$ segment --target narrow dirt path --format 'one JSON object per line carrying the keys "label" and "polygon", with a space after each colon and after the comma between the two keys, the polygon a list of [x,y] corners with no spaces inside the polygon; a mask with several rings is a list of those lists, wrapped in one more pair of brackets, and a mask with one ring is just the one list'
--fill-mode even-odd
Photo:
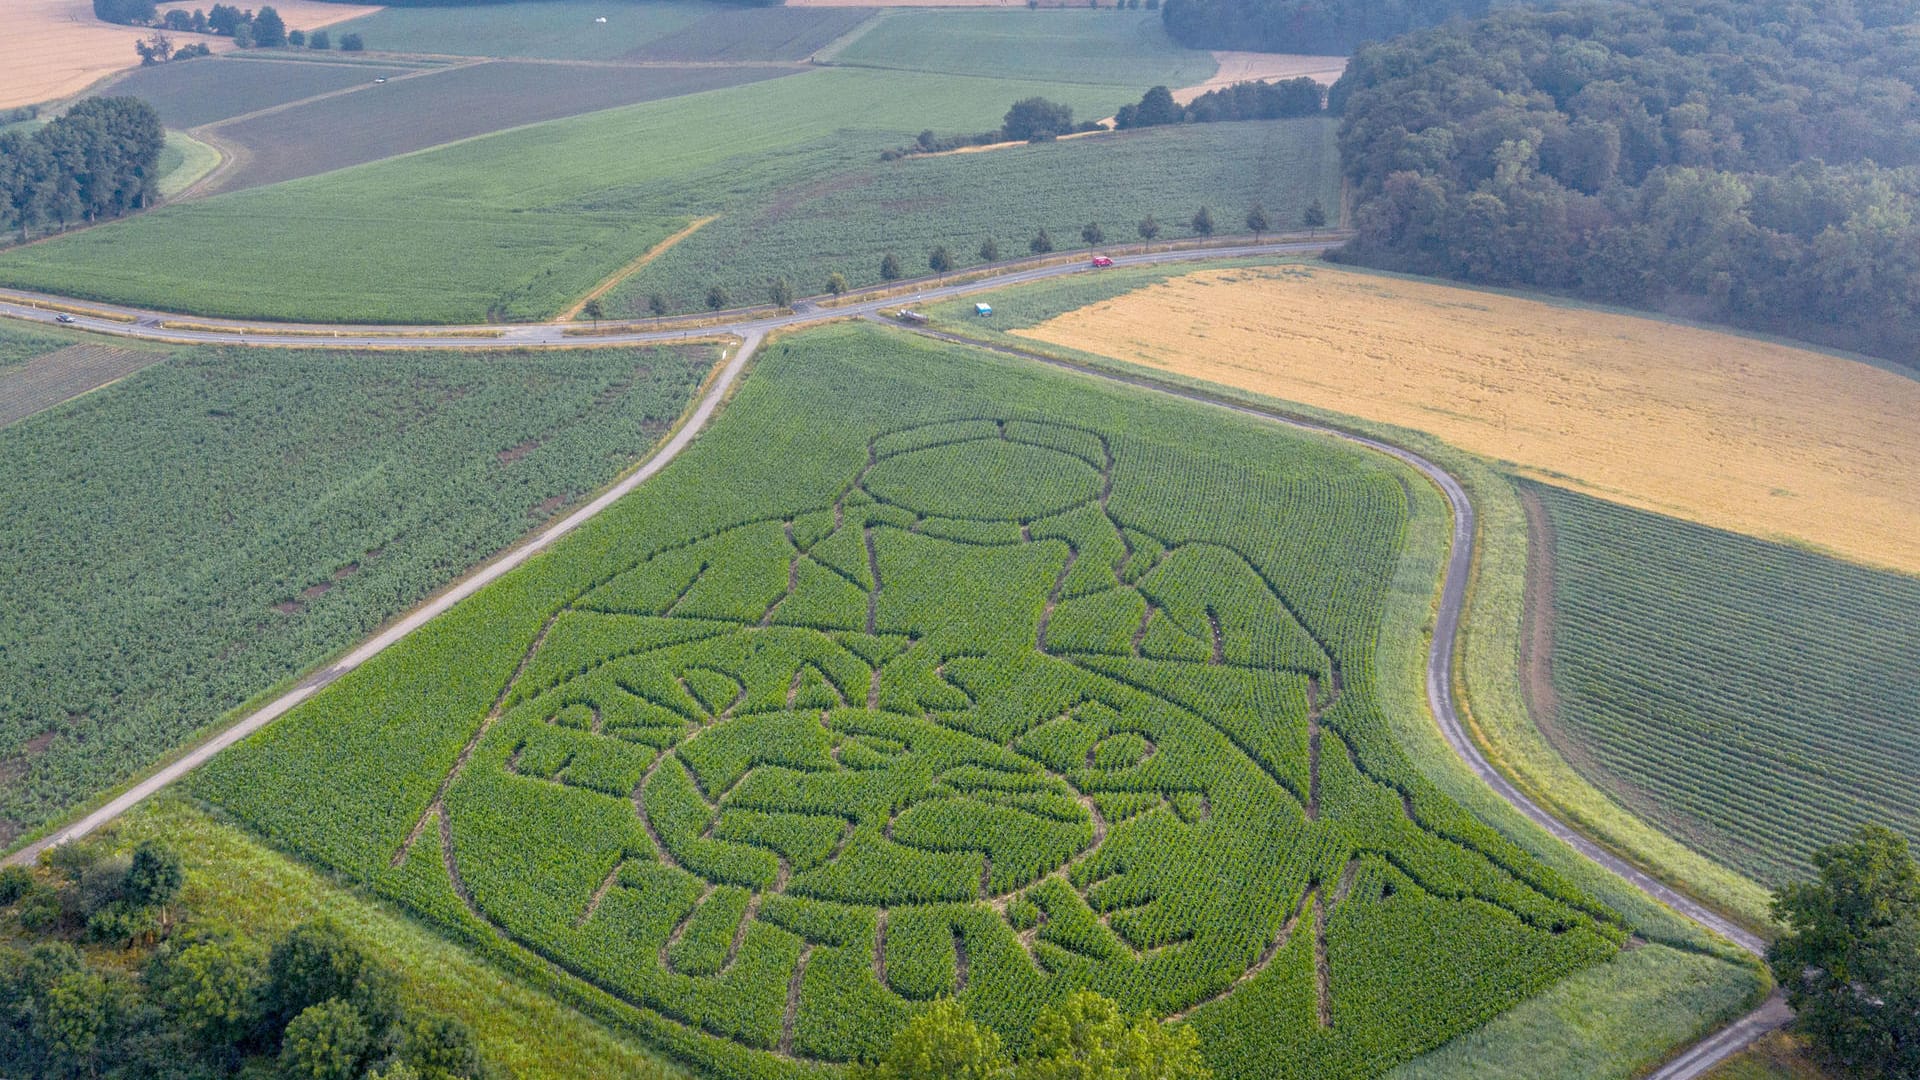
{"label": "narrow dirt path", "polygon": [[698,230],[717,219],[717,215],[710,215],[694,220],[678,231],[655,244],[639,257],[610,275],[554,320],[556,324],[570,323],[579,317],[587,304],[603,296]]}

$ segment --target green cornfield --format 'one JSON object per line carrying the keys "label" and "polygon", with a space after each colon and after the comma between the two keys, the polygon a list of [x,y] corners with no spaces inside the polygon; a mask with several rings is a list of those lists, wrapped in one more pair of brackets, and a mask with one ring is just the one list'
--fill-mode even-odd
{"label": "green cornfield", "polygon": [[1198,1028],[1220,1077],[1368,1077],[1442,1043],[1570,973],[1614,956],[1627,937],[1618,917],[1442,795],[1397,749],[1375,697],[1375,641],[1409,517],[1400,466],[1343,444],[868,326],[836,326],[772,344],[716,425],[660,476],[586,526],[202,770],[194,790],[282,846],[360,881],[700,1069],[731,1076],[808,1075],[877,1052],[897,1025],[935,998],[952,997],[1019,1050],[1038,1010],[1081,986]]}
{"label": "green cornfield", "polygon": [[1812,850],[1872,821],[1920,836],[1920,646],[1920,580],[1613,504],[1544,485],[1530,485],[1546,508],[1554,531],[1552,685],[1557,702],[1546,720],[1563,753],[1595,783],[1662,827],[1725,863],[1770,885],[1804,876]]}
{"label": "green cornfield", "polygon": [[[714,358],[711,349],[610,349],[568,354],[489,351],[472,353],[202,348],[182,350],[130,378],[0,428],[0,549],[6,552],[7,586],[0,590],[0,844],[56,818],[141,770],[240,704],[348,646],[632,465],[677,418]],[[0,364],[18,350],[55,348],[64,341],[0,331]],[[48,402],[21,403],[0,367],[0,401],[26,411]]]}

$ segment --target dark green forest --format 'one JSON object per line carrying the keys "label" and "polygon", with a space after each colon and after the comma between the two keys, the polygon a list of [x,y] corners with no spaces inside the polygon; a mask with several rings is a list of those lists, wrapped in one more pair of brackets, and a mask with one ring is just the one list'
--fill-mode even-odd
{"label": "dark green forest", "polygon": [[1768,330],[1911,362],[1920,343],[1920,5],[1911,0],[1851,0],[1815,5],[1788,0],[1660,0],[1642,5],[1590,4],[1550,11],[1513,9],[1361,49],[1329,100],[1342,115],[1341,150],[1358,235],[1338,257],[1375,266],[1492,284],[1535,287]]}
{"label": "dark green forest", "polygon": [[33,231],[60,228],[119,216],[149,205],[157,197],[158,163],[165,136],[157,113],[148,104],[134,97],[87,99],[33,133],[0,132],[0,231],[17,230],[23,240]]}

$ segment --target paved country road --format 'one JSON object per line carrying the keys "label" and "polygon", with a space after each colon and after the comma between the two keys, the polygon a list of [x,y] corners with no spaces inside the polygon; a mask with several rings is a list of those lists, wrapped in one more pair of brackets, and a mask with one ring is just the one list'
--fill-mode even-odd
{"label": "paved country road", "polygon": [[[467,326],[308,324],[198,317],[47,295],[24,290],[0,289],[0,315],[44,323],[56,322],[60,308],[71,309],[74,328],[111,335],[185,344],[236,344],[315,348],[397,347],[431,349],[494,349],[524,347],[594,347],[630,344],[654,344],[758,333],[939,301],[970,293],[1092,271],[1086,258],[1031,266],[1015,263],[1004,271],[945,285],[936,279],[895,284],[884,296],[860,300],[856,294],[831,307],[804,302],[793,312],[721,313],[699,324],[687,319],[602,322],[601,333],[584,336],[580,322]],[[1114,267],[1156,265],[1251,256],[1313,255],[1340,241],[1339,235],[1314,240],[1237,244],[1113,256]]]}
{"label": "paved country road", "polygon": [[[440,614],[574,530],[663,468],[694,439],[727,395],[768,331],[859,316],[1090,270],[1084,261],[1024,269],[852,303],[667,330],[641,323],[621,323],[594,337],[565,336],[563,325],[545,324],[506,328],[500,336],[470,336],[503,328],[300,326],[328,337],[299,337],[259,332],[253,323],[172,315],[0,289],[0,315],[52,323],[57,312],[38,305],[56,304],[118,316],[75,315],[75,327],[114,335],[187,343],[276,345],[334,348],[372,346],[461,349],[658,343],[730,336],[741,339],[680,429],[638,469],[585,506],[391,624],[338,661],[300,681],[294,688],[166,765],[93,812],[4,859],[6,863],[28,863],[48,846],[77,839],[118,817],[226,748],[268,724]],[[1042,355],[931,331],[922,333],[1141,387],[1305,430],[1331,435],[1391,456],[1421,472],[1443,492],[1452,509],[1453,535],[1427,668],[1427,698],[1442,733],[1452,750],[1507,803],[1582,854],[1664,904],[1758,955],[1765,950],[1762,939],[1627,863],[1547,813],[1491,766],[1464,730],[1454,706],[1452,675],[1454,649],[1473,557],[1476,511],[1455,477],[1419,454],[1382,441],[1247,406],[1228,404],[1150,380],[1090,369]],[[1648,1076],[1648,1080],[1694,1080],[1792,1017],[1777,993],[1753,1012],[1693,1045]],[[1330,245],[1324,240],[1167,251],[1114,257],[1115,266],[1150,265],[1249,256],[1311,254]],[[191,322],[192,331],[161,327],[169,321]]]}

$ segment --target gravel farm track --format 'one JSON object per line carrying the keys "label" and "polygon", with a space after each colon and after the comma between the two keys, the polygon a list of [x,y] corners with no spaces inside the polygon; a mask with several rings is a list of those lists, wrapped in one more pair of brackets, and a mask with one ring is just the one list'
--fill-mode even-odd
{"label": "gravel farm track", "polygon": [[[569,334],[567,324],[470,327],[263,326],[238,320],[201,319],[0,288],[0,316],[51,324],[65,311],[72,327],[104,334],[176,343],[339,348],[468,349],[586,347],[732,338],[737,340],[676,431],[645,462],[589,503],[463,578],[275,699],[164,765],[93,811],[6,857],[6,864],[30,863],[46,847],[80,838],[126,812],[228,747],[268,724],[438,615],[553,544],[658,472],[694,440],[721,405],[769,332],[839,319],[881,317],[880,312],[1088,270],[1084,259],[1035,266],[1010,265],[958,283],[900,283],[882,296],[851,298],[832,307],[803,302],[790,312],[723,313],[699,324],[611,323],[594,335]],[[1344,430],[1206,397],[1146,378],[1081,367],[1056,358],[924,330],[931,336],[1113,380],[1342,439],[1393,457],[1422,473],[1444,494],[1452,510],[1453,534],[1427,667],[1427,694],[1436,722],[1452,750],[1504,800],[1550,833],[1653,898],[1755,954],[1764,953],[1763,939],[1653,878],[1556,819],[1519,791],[1489,763],[1465,730],[1454,707],[1453,654],[1474,556],[1475,509],[1455,477],[1413,451]],[[1647,1076],[1647,1080],[1695,1080],[1792,1017],[1777,991],[1754,1011],[1692,1045]],[[1115,266],[1138,266],[1255,256],[1313,255],[1339,241],[1338,237],[1115,255]]]}

